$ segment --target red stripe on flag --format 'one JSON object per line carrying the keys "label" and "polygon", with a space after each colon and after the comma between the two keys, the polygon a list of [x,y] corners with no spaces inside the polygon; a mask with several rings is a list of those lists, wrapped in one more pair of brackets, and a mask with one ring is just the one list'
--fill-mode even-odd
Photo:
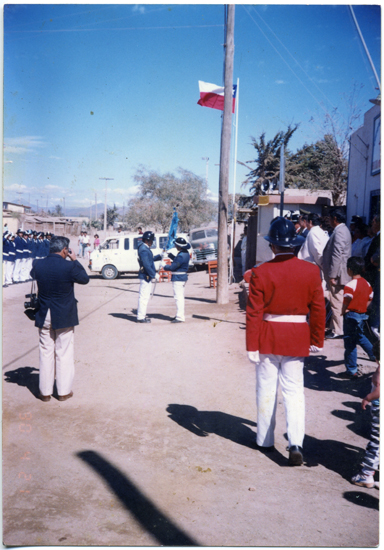
{"label": "red stripe on flag", "polygon": [[[223,111],[224,109],[224,96],[219,94],[211,93],[206,93],[200,92],[200,99],[197,103],[204,107],[212,108]],[[232,105],[232,113],[236,112],[235,111],[235,98],[233,98]]]}

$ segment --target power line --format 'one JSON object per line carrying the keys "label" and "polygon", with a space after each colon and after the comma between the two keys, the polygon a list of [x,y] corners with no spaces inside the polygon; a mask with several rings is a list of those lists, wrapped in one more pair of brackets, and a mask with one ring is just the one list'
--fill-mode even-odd
{"label": "power line", "polygon": [[243,6],[244,9],[248,15],[252,20],[266,39],[270,44],[282,60],[296,77],[303,86],[311,96],[314,100],[321,108],[326,113],[327,111],[325,107],[317,99],[307,87],[301,79],[280,53],[267,36],[252,16],[249,12],[245,6]]}
{"label": "power line", "polygon": [[267,23],[257,11],[255,7],[253,7],[253,9],[258,16],[269,30],[291,57],[312,83],[319,91],[331,105],[334,110],[336,108],[333,104],[321,89],[305,70],[298,61],[278,37]]}

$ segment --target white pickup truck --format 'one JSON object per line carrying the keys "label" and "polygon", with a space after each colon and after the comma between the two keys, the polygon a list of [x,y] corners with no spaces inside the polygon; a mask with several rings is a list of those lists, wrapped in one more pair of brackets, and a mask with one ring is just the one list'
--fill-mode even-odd
{"label": "white pickup truck", "polygon": [[[142,240],[142,236],[135,234],[119,234],[108,237],[99,248],[91,252],[89,265],[88,267],[90,271],[100,273],[104,279],[112,280],[124,273],[139,272],[138,253],[137,254],[138,243]],[[155,239],[151,248],[154,256],[161,253],[165,247],[168,239],[168,234],[164,233],[155,233]],[[193,266],[192,255],[192,249],[190,249],[190,266]],[[178,251],[174,248],[168,251],[176,255]],[[176,236],[181,236],[188,240],[186,234],[179,234]],[[156,265],[158,268],[159,261]]]}

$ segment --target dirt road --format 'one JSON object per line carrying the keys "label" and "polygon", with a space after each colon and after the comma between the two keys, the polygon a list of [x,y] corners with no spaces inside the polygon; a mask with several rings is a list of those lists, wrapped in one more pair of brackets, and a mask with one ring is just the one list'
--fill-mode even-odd
{"label": "dirt road", "polygon": [[81,325],[75,329],[76,372],[73,398],[62,403],[53,398],[48,404],[38,400],[38,331],[23,314],[24,294],[30,291],[27,282],[4,289],[3,322],[3,493],[4,497],[3,542],[7,545],[69,545],[156,546],[160,545],[249,546],[375,546],[378,542],[378,490],[359,488],[348,481],[355,472],[368,440],[369,416],[360,410],[360,399],[369,388],[369,374],[376,368],[359,353],[359,362],[365,374],[355,383],[338,379],[333,375],[343,370],[343,341],[326,341],[324,352],[309,359],[305,371],[306,413],[305,466],[288,468],[283,405],[280,398],[276,431],[276,452],[266,456],[255,450],[256,416],[254,367],[248,362],[245,351],[245,315],[239,304],[239,286],[231,285],[229,305],[217,306],[206,272],[191,273],[186,289],[186,324],[170,324],[175,312],[171,283],[158,284],[148,311],[153,323],[147,325],[135,324],[139,281],[130,275],[108,282],[94,275],[88,285],[76,287]]}

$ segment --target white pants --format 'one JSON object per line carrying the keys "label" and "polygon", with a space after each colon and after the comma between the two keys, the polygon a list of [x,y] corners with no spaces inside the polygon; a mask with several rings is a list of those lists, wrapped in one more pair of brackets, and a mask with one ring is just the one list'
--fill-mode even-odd
{"label": "white pants", "polygon": [[22,277],[24,281],[26,281],[30,279],[30,272],[32,268],[32,258],[27,258],[25,259],[24,260],[24,264],[22,267]]}
{"label": "white pants", "polygon": [[145,318],[148,304],[150,297],[152,286],[152,281],[148,282],[143,279],[140,279],[139,296],[138,300],[137,319],[141,320]]}
{"label": "white pants", "polygon": [[174,296],[176,304],[176,319],[185,322],[185,312],[184,314],[185,309],[184,290],[187,281],[173,281],[172,283]]}
{"label": "white pants", "polygon": [[52,395],[55,378],[57,391],[59,396],[67,395],[71,392],[74,378],[74,327],[53,330],[51,327],[51,319],[50,310],[48,310],[43,328],[39,329],[39,359],[40,363],[39,384],[40,393],[45,396]]}
{"label": "white pants", "polygon": [[13,278],[12,280],[14,270],[15,262],[7,261],[6,260],[4,268],[5,270],[5,284],[9,285],[12,284],[13,280]]}
{"label": "white pants", "polygon": [[302,447],[305,427],[305,409],[303,376],[304,358],[278,355],[268,355],[260,354],[260,363],[256,364],[256,373],[257,387],[256,392],[257,414],[257,445],[268,447],[274,445],[274,430],[276,422],[277,390],[280,381],[285,409],[287,433],[289,446],[296,445]]}
{"label": "white pants", "polygon": [[13,279],[14,282],[19,282],[22,280],[21,277],[21,271],[23,264],[23,259],[16,259],[15,261],[15,265]]}

